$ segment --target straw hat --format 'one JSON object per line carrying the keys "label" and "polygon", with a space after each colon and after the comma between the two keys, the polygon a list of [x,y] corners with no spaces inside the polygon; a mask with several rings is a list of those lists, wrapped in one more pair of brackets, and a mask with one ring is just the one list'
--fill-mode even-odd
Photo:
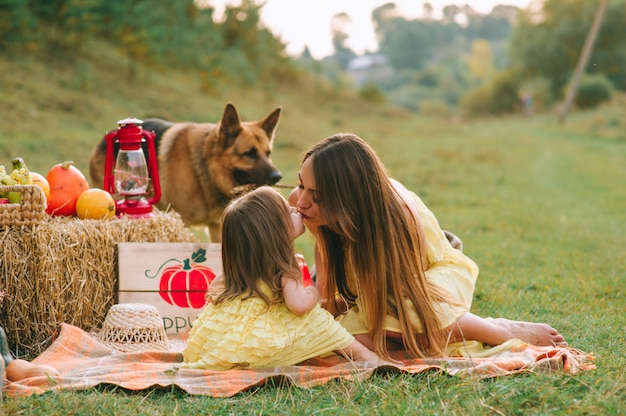
{"label": "straw hat", "polygon": [[100,342],[122,352],[129,352],[153,350],[168,351],[168,339],[164,327],[163,320],[156,307],[147,304],[133,303],[113,304],[107,314],[102,329],[96,336]]}

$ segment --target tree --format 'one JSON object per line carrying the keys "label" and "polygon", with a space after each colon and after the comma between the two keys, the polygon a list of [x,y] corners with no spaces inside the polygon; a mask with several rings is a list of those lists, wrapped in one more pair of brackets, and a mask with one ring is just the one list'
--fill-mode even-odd
{"label": "tree", "polygon": [[28,6],[28,0],[4,0],[0,5],[0,50],[15,47],[16,50],[22,49],[30,44],[32,49],[32,43],[37,41],[33,35],[36,24],[36,18]]}
{"label": "tree", "polygon": [[587,35],[583,48],[573,75],[563,104],[559,113],[559,121],[564,122],[567,113],[570,105],[574,98],[580,81],[586,67],[599,31],[601,27],[608,0],[601,0],[597,10],[591,27]]}
{"label": "tree", "polygon": [[335,53],[333,58],[337,61],[341,68],[346,68],[349,61],[353,59],[356,55],[352,50],[347,47],[347,41],[349,38],[348,30],[347,29],[352,22],[352,20],[348,14],[344,13],[340,13],[335,15],[334,15],[331,21],[331,32],[333,45]]}
{"label": "tree", "polygon": [[[242,0],[239,6],[228,6],[225,13],[226,17],[223,23],[215,22],[213,18],[214,9],[209,2],[194,0],[164,0],[160,2],[153,0],[42,0],[38,1],[20,0],[0,0],[0,52],[7,50],[11,53],[41,51],[48,53],[52,50],[68,61],[81,59],[84,41],[90,37],[109,42],[128,58],[128,68],[131,78],[141,65],[179,67],[200,72],[201,83],[206,84],[206,91],[211,89],[209,83],[215,83],[228,76],[252,83],[264,76],[279,72],[271,70],[280,66],[284,69],[289,69],[289,60],[285,53],[285,46],[260,24],[260,6],[253,0]],[[282,77],[289,72],[282,70]]]}
{"label": "tree", "polygon": [[454,5],[448,5],[443,7],[442,12],[443,16],[442,23],[447,24],[456,23],[457,17],[461,12],[462,11],[461,7]]}
{"label": "tree", "polygon": [[489,42],[483,39],[480,39],[473,42],[472,45],[471,52],[468,58],[468,66],[471,73],[476,79],[484,81],[490,78],[494,74],[493,58]]}
{"label": "tree", "polygon": [[[521,13],[518,25],[514,31],[510,44],[510,56],[515,67],[524,78],[544,77],[551,82],[551,92],[554,97],[562,97],[566,86],[574,70],[587,34],[590,28],[600,0],[546,0],[538,16],[528,11]],[[626,49],[624,45],[623,28],[626,24],[626,0],[609,0],[607,7],[606,18],[597,39],[595,48],[589,59],[595,64],[588,69],[589,73],[600,73],[606,75],[618,89],[626,89]]]}
{"label": "tree", "polygon": [[434,9],[431,3],[427,2],[426,1],[423,5],[423,11],[424,19],[427,21],[432,21],[433,17]]}

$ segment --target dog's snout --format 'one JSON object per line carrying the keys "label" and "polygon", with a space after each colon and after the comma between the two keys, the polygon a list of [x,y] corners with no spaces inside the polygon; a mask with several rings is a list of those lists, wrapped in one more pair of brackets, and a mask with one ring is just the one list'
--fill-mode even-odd
{"label": "dog's snout", "polygon": [[282,180],[282,174],[278,171],[273,171],[269,176],[269,181],[271,185],[276,184],[281,178]]}

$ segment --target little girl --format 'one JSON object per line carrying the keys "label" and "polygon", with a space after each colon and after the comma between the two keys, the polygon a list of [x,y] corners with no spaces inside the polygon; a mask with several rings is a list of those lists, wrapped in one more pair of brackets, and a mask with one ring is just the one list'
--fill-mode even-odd
{"label": "little girl", "polygon": [[293,365],[308,359],[335,351],[350,359],[378,364],[380,357],[361,344],[326,311],[319,304],[320,294],[314,286],[304,286],[293,247],[293,240],[305,231],[301,216],[291,210],[285,198],[273,188],[261,187],[235,200],[226,208],[223,219],[222,242],[223,274],[213,281],[209,293],[211,301],[199,315],[192,327],[183,354],[183,367],[213,370],[244,369]]}

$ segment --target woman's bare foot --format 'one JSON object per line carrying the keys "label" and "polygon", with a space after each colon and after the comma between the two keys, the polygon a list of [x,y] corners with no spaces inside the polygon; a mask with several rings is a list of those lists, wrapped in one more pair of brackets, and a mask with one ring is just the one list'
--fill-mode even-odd
{"label": "woman's bare foot", "polygon": [[564,338],[558,331],[547,324],[541,323],[536,323],[521,321],[516,321],[503,318],[496,318],[491,321],[499,325],[500,325],[510,334],[510,338],[516,338],[533,345],[542,346],[552,346],[567,347],[567,342],[565,342]]}
{"label": "woman's bare foot", "polygon": [[464,340],[477,340],[492,346],[499,345],[511,339],[519,339],[527,343],[539,346],[554,346],[565,347],[568,345],[564,338],[557,330],[546,324],[511,320],[503,318],[482,318],[469,312],[467,312],[458,319],[454,325],[449,328],[451,332],[451,342],[456,342]]}

